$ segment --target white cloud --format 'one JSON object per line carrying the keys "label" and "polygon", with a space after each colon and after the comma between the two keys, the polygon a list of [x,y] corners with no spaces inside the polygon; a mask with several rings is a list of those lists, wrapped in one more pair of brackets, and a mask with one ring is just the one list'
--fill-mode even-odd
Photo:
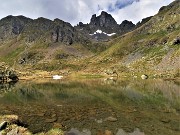
{"label": "white cloud", "polygon": [[174,0],[153,0],[155,1],[151,0],[140,0],[139,2],[135,2],[132,4],[122,9],[117,10],[112,13],[112,14],[117,21],[119,23],[120,23],[124,20],[126,19],[127,20],[134,21],[132,22],[136,23],[142,19],[146,17],[147,17],[157,14],[160,8],[163,6],[167,5],[173,1]]}
{"label": "white cloud", "polygon": [[[107,11],[109,11],[110,6],[114,9],[110,12],[115,19],[119,24],[124,20],[130,20],[136,23],[141,20],[141,19],[155,14],[158,12],[159,8],[172,2],[174,0],[139,0],[139,2],[135,2],[138,0],[0,0],[0,7],[1,11],[0,14],[0,18],[2,18],[8,15],[23,15],[32,18],[45,17],[51,19],[58,18],[71,23],[72,25],[76,25],[78,22],[89,23],[92,14],[97,14],[99,15],[102,10]],[[121,9],[120,9],[116,7],[117,3],[122,5],[128,3],[127,1],[131,2],[135,1],[134,3],[124,7],[123,5]]]}

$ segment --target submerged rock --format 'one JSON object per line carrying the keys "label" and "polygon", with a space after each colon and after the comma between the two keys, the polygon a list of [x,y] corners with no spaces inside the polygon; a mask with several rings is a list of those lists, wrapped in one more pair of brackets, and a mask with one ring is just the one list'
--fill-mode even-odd
{"label": "submerged rock", "polygon": [[118,133],[117,131],[116,135],[145,135],[143,131],[142,133],[139,129],[135,129],[132,133],[128,133],[126,132],[122,129],[118,129]]}
{"label": "submerged rock", "polygon": [[64,135],[91,135],[91,132],[90,131],[85,129],[81,132],[79,130],[72,128],[70,131],[65,133]]}
{"label": "submerged rock", "polygon": [[4,134],[9,135],[31,135],[31,133],[27,130],[28,129],[21,126],[23,126],[22,123],[21,124],[18,118],[18,116],[14,115],[3,115],[5,116],[0,116],[0,135],[3,134],[1,135],[6,135]]}
{"label": "submerged rock", "polygon": [[173,44],[176,45],[180,44],[180,37],[178,37],[174,40]]}
{"label": "submerged rock", "polygon": [[17,75],[13,73],[14,74],[10,74],[8,78],[14,81],[18,81],[19,79]]}
{"label": "submerged rock", "polygon": [[0,131],[5,129],[7,127],[7,123],[8,122],[4,121],[0,124]]}

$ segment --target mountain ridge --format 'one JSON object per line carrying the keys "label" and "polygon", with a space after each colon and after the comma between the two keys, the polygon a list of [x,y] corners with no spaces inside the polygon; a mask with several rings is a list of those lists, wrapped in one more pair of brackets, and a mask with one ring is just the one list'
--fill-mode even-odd
{"label": "mountain ridge", "polygon": [[[173,72],[177,72],[179,68],[178,65],[179,53],[179,42],[174,43],[174,40],[179,41],[178,37],[180,32],[179,14],[180,14],[179,8],[180,2],[176,0],[169,5],[161,8],[155,16],[145,18],[140,22],[135,25],[131,22],[126,20],[119,24],[118,24],[111,15],[103,11],[99,16],[94,15],[93,14],[89,24],[83,24],[81,21],[77,26],[73,27],[70,23],[65,22],[59,19],[50,20],[45,18],[32,19],[21,16],[15,16],[17,17],[9,16],[0,20],[0,61],[4,61],[10,64],[15,62],[17,67],[18,66],[26,65],[31,67],[31,68],[47,70],[68,69],[80,71],[80,70],[89,71],[100,73],[107,69],[116,69],[117,72],[148,72],[153,74],[158,71],[163,72],[171,70]],[[110,27],[113,23],[114,27]],[[169,61],[167,57],[171,58]]]}

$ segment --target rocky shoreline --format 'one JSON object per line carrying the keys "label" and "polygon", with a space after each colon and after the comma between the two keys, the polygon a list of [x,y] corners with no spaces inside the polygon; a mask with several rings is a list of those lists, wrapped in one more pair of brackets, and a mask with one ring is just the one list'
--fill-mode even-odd
{"label": "rocky shoreline", "polygon": [[[34,134],[30,132],[27,128],[23,127],[23,123],[21,123],[17,115],[5,115],[1,116],[0,114],[0,135],[30,135]],[[54,128],[56,129],[52,129],[47,132],[36,133],[36,135],[91,135],[91,131],[86,129],[82,130],[82,132],[74,128],[73,128],[69,131],[65,132],[63,131],[59,128]],[[113,135],[113,133],[109,130],[101,131],[100,129],[97,133],[97,135]],[[133,135],[146,135],[138,129],[136,129],[131,133],[129,134]],[[118,129],[116,135],[126,135],[129,133],[127,133],[122,129]],[[113,118],[109,118],[110,120]],[[113,120],[114,122],[114,119]]]}
{"label": "rocky shoreline", "polygon": [[[16,115],[0,115],[0,135],[32,135],[32,133],[27,129],[25,124],[24,124],[20,121],[18,116]],[[46,133],[41,132],[43,133],[41,133],[35,134],[38,135],[62,135],[65,133],[60,129],[53,129],[49,131]]]}
{"label": "rocky shoreline", "polygon": [[12,135],[21,134],[28,135],[32,134],[28,131],[28,129],[20,125],[23,125],[19,120],[18,116],[14,115],[2,115],[4,116],[0,116],[0,134],[3,135]]}

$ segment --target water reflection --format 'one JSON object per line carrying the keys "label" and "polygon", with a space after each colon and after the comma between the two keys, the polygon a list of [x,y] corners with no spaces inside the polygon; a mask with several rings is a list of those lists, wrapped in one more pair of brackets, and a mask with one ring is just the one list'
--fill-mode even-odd
{"label": "water reflection", "polygon": [[[77,129],[72,128],[71,130],[65,133],[65,135],[92,135],[90,130],[86,129],[84,129],[81,131],[80,131]],[[137,128],[138,129],[135,129],[132,133],[128,133],[126,132],[122,129],[118,129],[117,133],[114,135],[146,135],[142,132]],[[105,135],[103,134],[108,135],[112,135],[112,132],[107,130],[106,129],[103,133],[103,131],[99,131],[99,133],[96,133],[102,135],[102,134]]]}
{"label": "water reflection", "polygon": [[30,82],[20,82],[13,86],[13,91],[6,92],[0,99],[1,106],[0,107],[0,114],[17,114],[25,122],[29,125],[29,129],[34,133],[42,131],[47,131],[54,127],[62,129],[66,131],[70,131],[70,129],[75,128],[81,131],[88,128],[91,134],[96,134],[99,130],[101,131],[110,130],[113,134],[120,133],[137,133],[136,128],[140,129],[139,133],[146,134],[172,134],[176,135],[180,130],[179,126],[180,116],[179,118],[180,106],[180,90],[177,82],[160,80],[135,80],[131,81],[124,80],[100,79],[98,80],[64,80],[58,81],[48,80],[44,81],[42,80],[38,81],[38,80]]}
{"label": "water reflection", "polygon": [[5,92],[10,91],[14,88],[16,83],[18,82],[16,81],[11,81],[6,83],[0,82],[0,94],[4,93]]}

